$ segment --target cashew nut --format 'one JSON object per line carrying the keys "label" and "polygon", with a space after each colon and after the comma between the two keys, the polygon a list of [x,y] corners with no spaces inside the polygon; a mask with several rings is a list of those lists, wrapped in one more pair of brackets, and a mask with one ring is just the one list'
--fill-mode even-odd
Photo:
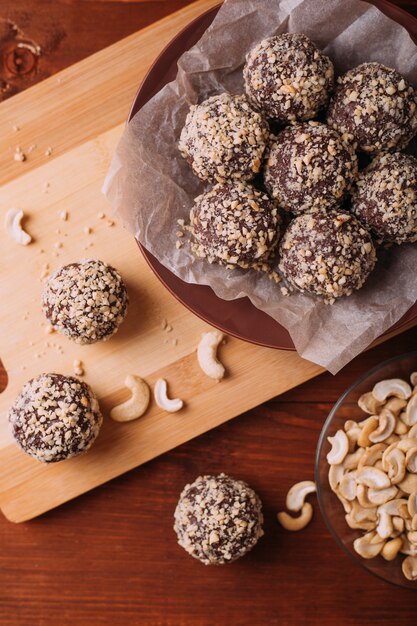
{"label": "cashew nut", "polygon": [[125,379],[125,386],[131,391],[132,395],[130,398],[121,404],[114,406],[110,412],[110,417],[117,422],[129,422],[136,419],[144,414],[149,405],[149,401],[151,396],[148,385],[146,383],[142,378],[129,374]]}
{"label": "cashew nut", "polygon": [[302,507],[300,516],[296,517],[291,516],[286,512],[281,512],[277,514],[277,518],[279,522],[286,530],[293,531],[297,531],[301,530],[306,527],[311,520],[313,515],[313,508],[311,504],[307,502],[305,502]]}
{"label": "cashew nut", "polygon": [[407,470],[412,473],[416,474],[417,472],[417,447],[412,447],[414,448],[411,448],[407,451],[405,459]]}
{"label": "cashew nut", "polygon": [[388,397],[393,396],[403,399],[408,399],[411,395],[412,391],[410,385],[405,381],[401,379],[388,379],[379,382],[373,387],[372,393],[376,399],[380,402],[384,402]]}
{"label": "cashew nut", "polygon": [[412,581],[417,580],[417,558],[414,556],[407,556],[404,560],[402,564],[402,570],[404,575],[408,580]]}
{"label": "cashew nut", "polygon": [[409,495],[407,504],[409,513],[412,518],[417,514],[417,491],[413,492]]}
{"label": "cashew nut", "polygon": [[401,498],[397,499],[391,500],[383,504],[378,507],[378,514],[380,515],[384,512],[388,513],[389,515],[404,518],[404,519],[409,517],[407,503],[406,499]]}
{"label": "cashew nut", "polygon": [[412,396],[407,405],[405,412],[405,416],[403,417],[403,421],[409,426],[414,426],[417,422],[417,394]]}
{"label": "cashew nut", "polygon": [[21,222],[24,216],[24,212],[19,209],[12,208],[7,211],[5,221],[5,226],[8,233],[18,244],[23,245],[28,245],[32,241],[32,237],[28,233],[24,231],[21,225]]}
{"label": "cashew nut", "polygon": [[402,546],[403,540],[399,537],[386,542],[381,551],[381,555],[385,560],[390,561],[394,560],[398,554]]}
{"label": "cashew nut", "polygon": [[349,471],[357,469],[362,459],[365,454],[365,449],[361,448],[357,448],[357,450],[351,453],[346,456],[343,462],[343,466],[345,470]]}
{"label": "cashew nut", "polygon": [[410,376],[410,381],[413,386],[413,387],[417,386],[417,371],[413,372],[412,372]]}
{"label": "cashew nut", "polygon": [[342,463],[344,459],[348,453],[349,449],[349,442],[348,438],[346,434],[343,430],[338,430],[333,437],[328,437],[328,440],[332,447],[330,451],[327,455],[327,460],[330,465],[336,465]]}
{"label": "cashew nut", "polygon": [[342,478],[339,485],[339,491],[342,496],[348,501],[352,501],[356,498],[356,494],[357,488],[355,477],[353,472],[347,472]]}
{"label": "cashew nut", "polygon": [[413,492],[417,491],[417,476],[416,474],[412,474],[407,472],[404,479],[398,485],[398,486],[404,493],[409,494],[413,493]]}
{"label": "cashew nut", "polygon": [[404,532],[405,524],[405,522],[403,518],[397,516],[393,516],[392,518],[394,530],[396,533],[400,534]]}
{"label": "cashew nut", "polygon": [[[384,545],[384,540],[379,541],[377,533],[372,531],[356,539],[353,543],[354,550],[361,556],[366,559],[374,558],[376,556],[380,553]],[[373,543],[371,541],[377,539],[377,542]]]}
{"label": "cashew nut", "polygon": [[410,543],[414,545],[416,545],[417,543],[417,531],[412,531],[412,530],[407,533],[407,537]]}
{"label": "cashew nut", "polygon": [[357,491],[356,493],[358,502],[361,507],[366,508],[374,508],[375,504],[369,500],[368,493],[368,489],[365,485],[359,484],[357,487]]}
{"label": "cashew nut", "polygon": [[369,436],[378,426],[379,421],[376,416],[372,416],[364,421],[362,429],[357,442],[359,447],[367,447],[371,445],[371,440],[370,442]]}
{"label": "cashew nut", "polygon": [[364,466],[374,466],[376,462],[382,458],[383,454],[387,447],[384,443],[375,444],[364,450],[363,448],[358,448],[358,450],[363,450],[363,454],[359,461],[358,466],[360,468]]}
{"label": "cashew nut", "polygon": [[357,470],[356,477],[357,482],[371,488],[381,489],[389,487],[391,483],[387,475],[381,470],[374,467],[365,466]]}
{"label": "cashew nut", "polygon": [[203,372],[209,377],[219,382],[225,375],[225,369],[216,356],[217,349],[224,337],[223,333],[216,330],[205,333],[203,333],[197,349],[197,357],[199,365]]}
{"label": "cashew nut", "polygon": [[310,494],[316,492],[316,486],[315,482],[311,481],[302,481],[292,486],[288,492],[286,499],[286,506],[289,511],[297,512],[301,510],[305,501],[306,497]]}
{"label": "cashew nut", "polygon": [[180,399],[169,399],[167,395],[167,381],[164,379],[158,379],[155,384],[154,390],[154,394],[155,400],[158,406],[162,409],[168,412],[176,412],[182,409],[184,402]]}
{"label": "cashew nut", "polygon": [[377,428],[369,434],[369,440],[374,443],[378,443],[383,441],[387,439],[393,432],[396,424],[396,419],[394,415],[391,411],[384,409],[381,413],[379,417],[379,424]]}
{"label": "cashew nut", "polygon": [[344,473],[344,468],[342,464],[337,464],[339,465],[330,465],[328,477],[329,481],[329,484],[332,490],[335,491]]}
{"label": "cashew nut", "polygon": [[410,543],[408,539],[406,534],[402,534],[401,537],[403,542],[400,551],[403,555],[404,554],[411,556],[417,556],[417,545],[413,544]]}
{"label": "cashew nut", "polygon": [[413,438],[407,436],[407,437],[404,438],[397,442],[397,448],[403,452],[406,453],[411,449],[415,447],[417,447],[417,438],[413,437]]}
{"label": "cashew nut", "polygon": [[389,478],[392,485],[396,485],[404,479],[406,470],[406,458],[404,454],[398,447],[395,447],[392,449],[383,456],[383,468],[387,473]]}
{"label": "cashew nut", "polygon": [[383,405],[384,403],[377,400],[371,391],[366,393],[362,394],[358,400],[358,406],[366,413],[371,415],[375,415]]}
{"label": "cashew nut", "polygon": [[367,494],[369,501],[378,506],[387,502],[395,498],[398,493],[398,489],[394,486],[390,486],[390,487],[383,489],[368,488]]}
{"label": "cashew nut", "polygon": [[376,530],[379,536],[384,539],[388,539],[394,530],[392,521],[392,517],[385,511],[383,510],[379,512],[379,520],[377,525]]}
{"label": "cashew nut", "polygon": [[391,411],[394,415],[398,417],[404,407],[405,408],[407,405],[407,400],[400,398],[394,396],[389,399],[384,406],[384,411],[387,410]]}

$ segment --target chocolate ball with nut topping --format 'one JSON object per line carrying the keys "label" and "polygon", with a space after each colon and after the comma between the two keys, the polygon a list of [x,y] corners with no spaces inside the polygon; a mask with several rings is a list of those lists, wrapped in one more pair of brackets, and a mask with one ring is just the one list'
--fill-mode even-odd
{"label": "chocolate ball with nut topping", "polygon": [[354,216],[341,211],[332,210],[307,213],[297,216],[290,224],[283,237],[280,247],[280,259],[279,268],[288,283],[299,291],[323,297],[329,302],[342,296],[351,295],[353,291],[362,287],[376,263],[376,253],[370,234]]}
{"label": "chocolate ball with nut topping", "polygon": [[266,194],[247,184],[239,183],[233,184],[219,183],[210,190],[196,198],[190,216],[192,239],[192,249],[197,257],[204,258],[211,263],[218,263],[231,268],[235,267],[261,269],[275,251],[280,232],[281,219],[277,209]]}
{"label": "chocolate ball with nut topping", "polygon": [[250,101],[266,118],[275,120],[283,124],[296,120],[304,121],[314,118],[327,104],[334,80],[334,71],[332,63],[328,57],[322,53],[308,37],[302,34],[291,34],[287,33],[263,40],[252,49],[247,56],[243,72],[246,92]]}
{"label": "chocolate ball with nut topping", "polygon": [[357,175],[357,159],[352,146],[343,143],[339,135],[327,126],[316,122],[307,122],[283,129],[278,135],[269,152],[264,175],[265,186],[280,208],[298,215],[310,209],[327,209],[339,206]]}
{"label": "chocolate ball with nut topping", "polygon": [[355,143],[359,150],[369,153],[398,150],[404,148],[417,132],[417,100],[416,91],[400,73],[379,63],[373,62],[359,65],[338,78],[336,89],[329,106],[327,120],[329,125],[339,132],[345,138]]}
{"label": "chocolate ball with nut topping", "polygon": [[177,535],[179,544],[192,556],[207,565],[220,565],[232,562],[243,556],[253,548],[263,534],[262,526],[263,522],[262,505],[258,496],[245,482],[236,480],[224,474],[217,476],[200,476],[192,484],[186,485],[181,495],[175,511],[175,520],[174,529]]}
{"label": "chocolate ball with nut topping", "polygon": [[72,263],[61,268],[52,275],[46,283],[42,296],[43,309],[46,316],[55,330],[80,344],[91,344],[101,340],[108,340],[117,330],[127,314],[128,299],[126,287],[120,275],[114,268],[99,260],[86,260],[79,263]]}
{"label": "chocolate ball with nut topping", "polygon": [[202,180],[215,183],[232,179],[248,180],[252,179],[261,167],[261,161],[269,135],[269,129],[267,124],[257,112],[252,109],[244,95],[235,96],[225,93],[208,98],[202,103],[191,107],[186,119],[185,125],[181,133],[179,144],[179,150],[190,165],[195,175]]}
{"label": "chocolate ball with nut topping", "polygon": [[89,449],[98,435],[102,422],[102,417],[96,397],[89,386],[75,378],[52,373],[38,376],[26,383],[10,409],[8,416],[13,436],[17,443],[27,454],[40,461],[47,463],[57,462],[81,454]]}
{"label": "chocolate ball with nut topping", "polygon": [[361,173],[352,197],[352,211],[356,216],[368,229],[372,231],[377,239],[382,242],[401,244],[406,243],[413,243],[417,241],[417,159],[410,155],[399,153],[383,155],[374,159],[368,168]]}

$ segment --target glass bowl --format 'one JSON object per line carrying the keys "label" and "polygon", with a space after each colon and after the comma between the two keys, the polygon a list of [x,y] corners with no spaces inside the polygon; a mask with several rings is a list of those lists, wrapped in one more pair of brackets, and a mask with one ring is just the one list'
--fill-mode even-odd
{"label": "glass bowl", "polygon": [[371,390],[378,381],[390,378],[402,378],[408,381],[411,373],[417,370],[417,350],[388,360],[373,368],[361,376],[339,399],[330,413],[323,427],[318,443],[315,466],[315,478],[320,509],[326,524],[338,545],[346,552],[353,561],[367,571],[388,582],[405,588],[417,590],[417,581],[408,581],[402,573],[401,562],[404,557],[400,555],[391,562],[385,561],[381,556],[371,559],[363,559],[353,550],[353,541],[364,533],[362,531],[352,530],[345,521],[345,512],[343,506],[331,489],[328,480],[329,465],[326,456],[330,449],[330,445],[326,437],[334,435],[338,429],[343,429],[344,422],[348,419],[362,420],[365,416],[357,404],[358,398],[364,393]]}

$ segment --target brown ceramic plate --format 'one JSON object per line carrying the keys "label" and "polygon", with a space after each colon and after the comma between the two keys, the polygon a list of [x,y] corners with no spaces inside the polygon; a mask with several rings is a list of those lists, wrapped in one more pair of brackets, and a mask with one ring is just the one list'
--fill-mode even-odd
{"label": "brown ceramic plate", "polygon": [[[216,296],[210,287],[186,283],[180,279],[165,267],[139,243],[140,248],[146,260],[154,272],[167,289],[186,307],[205,321],[228,334],[256,344],[279,349],[294,350],[294,345],[287,331],[269,316],[252,305],[248,297],[229,301],[223,300]],[[140,86],[133,103],[128,120],[132,118],[142,106],[169,82],[175,79],[179,57],[197,42],[213,20],[220,6],[220,4],[200,16],[183,29],[164,49],[151,67]],[[417,44],[417,19],[398,7],[385,0],[375,0],[371,2],[389,17],[404,26],[409,32],[413,39]],[[396,329],[417,317],[417,303],[415,303],[403,317],[390,330]]]}

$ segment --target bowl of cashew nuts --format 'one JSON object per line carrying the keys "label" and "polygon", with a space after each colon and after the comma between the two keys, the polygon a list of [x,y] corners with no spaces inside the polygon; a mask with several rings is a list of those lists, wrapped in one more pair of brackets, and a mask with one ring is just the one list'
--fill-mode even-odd
{"label": "bowl of cashew nuts", "polygon": [[417,590],[417,351],[387,360],[363,375],[344,393],[335,405],[324,425],[317,448],[315,475],[319,505],[325,521],[335,540],[355,562],[371,573],[388,582]]}

